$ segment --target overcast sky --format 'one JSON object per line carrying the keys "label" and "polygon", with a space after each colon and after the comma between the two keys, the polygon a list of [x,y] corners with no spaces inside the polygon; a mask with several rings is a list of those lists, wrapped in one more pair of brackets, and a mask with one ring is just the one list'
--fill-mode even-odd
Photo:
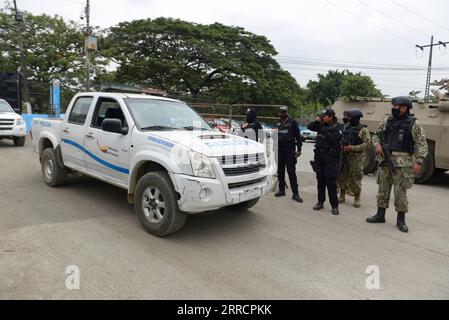
{"label": "overcast sky", "polygon": [[[240,26],[254,33],[267,36],[279,54],[277,58],[281,65],[293,75],[301,86],[305,86],[309,80],[316,79],[316,73],[325,73],[329,68],[334,69],[341,65],[357,67],[349,70],[370,75],[384,94],[394,95],[407,94],[412,90],[424,90],[429,49],[423,52],[416,50],[415,45],[429,44],[431,35],[435,36],[436,41],[449,41],[449,0],[380,0],[376,1],[362,0],[317,0],[313,1],[299,0],[228,0],[224,1],[204,0],[121,0],[117,1],[105,0],[91,0],[91,24],[103,27],[112,26],[120,22],[146,18],[171,17],[204,24],[219,22],[227,25]],[[17,0],[18,8],[37,14],[45,13],[60,16],[82,23],[81,17],[85,4],[85,0]],[[447,53],[443,47],[434,49],[434,69],[432,80],[438,80],[444,77],[449,78],[449,44]],[[404,70],[412,67],[422,70]]]}

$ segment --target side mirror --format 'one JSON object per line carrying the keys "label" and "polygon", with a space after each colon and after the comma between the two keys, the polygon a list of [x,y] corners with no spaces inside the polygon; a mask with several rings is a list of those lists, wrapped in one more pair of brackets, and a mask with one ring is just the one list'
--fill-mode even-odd
{"label": "side mirror", "polygon": [[122,127],[122,121],[119,119],[111,118],[107,118],[103,120],[102,125],[102,129],[103,131],[115,133],[125,135],[128,133],[128,127]]}

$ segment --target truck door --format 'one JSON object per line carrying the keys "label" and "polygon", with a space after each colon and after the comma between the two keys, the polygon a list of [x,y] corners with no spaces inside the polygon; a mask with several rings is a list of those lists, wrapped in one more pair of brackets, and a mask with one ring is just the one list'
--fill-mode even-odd
{"label": "truck door", "polygon": [[85,122],[93,100],[93,96],[81,96],[77,98],[72,107],[67,121],[62,124],[61,141],[61,147],[64,163],[69,167],[83,171],[85,170],[86,166],[84,159],[85,159],[85,152],[83,147],[84,141]]}
{"label": "truck door", "polygon": [[[99,97],[95,107],[90,125],[86,126],[85,137],[85,148],[91,153],[86,156],[86,162],[88,171],[101,176],[112,182],[118,183],[122,185],[126,185],[128,181],[129,167],[129,151],[131,135],[131,126],[132,120],[125,107],[120,105],[118,101],[109,97]],[[122,134],[107,132],[102,130],[102,124],[105,119],[112,119],[120,119],[123,127],[129,128],[128,134]]]}

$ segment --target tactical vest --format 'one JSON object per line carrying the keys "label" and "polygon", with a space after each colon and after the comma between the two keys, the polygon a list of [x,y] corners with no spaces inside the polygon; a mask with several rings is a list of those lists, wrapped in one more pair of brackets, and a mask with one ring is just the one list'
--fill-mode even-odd
{"label": "tactical vest", "polygon": [[[336,154],[340,153],[341,147],[341,133],[342,127],[336,122],[327,126],[323,125],[321,130],[317,136],[315,147],[318,152],[324,154]],[[329,137],[333,137],[335,141],[330,141]]]}
{"label": "tactical vest", "polygon": [[295,145],[295,138],[293,125],[297,125],[291,118],[287,118],[289,119],[284,123],[281,122],[277,123],[276,127],[278,130],[278,140],[279,146],[287,147],[294,147]]}
{"label": "tactical vest", "polygon": [[342,141],[344,146],[353,145],[351,146],[356,146],[362,144],[363,142],[359,135],[361,130],[366,127],[364,125],[360,124],[356,127],[348,125],[344,127]]}
{"label": "tactical vest", "polygon": [[395,119],[392,115],[388,118],[386,126],[384,133],[384,140],[385,144],[389,145],[390,151],[405,152],[412,154],[414,150],[413,149],[414,142],[411,130],[416,120],[413,116],[409,115],[402,119]]}

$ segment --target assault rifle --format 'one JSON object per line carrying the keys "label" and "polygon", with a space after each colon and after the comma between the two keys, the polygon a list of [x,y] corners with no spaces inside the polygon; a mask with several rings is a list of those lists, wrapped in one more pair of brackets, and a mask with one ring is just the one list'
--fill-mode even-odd
{"label": "assault rifle", "polygon": [[379,166],[381,166],[385,163],[393,174],[396,174],[396,169],[389,149],[389,145],[385,143],[384,136],[384,132],[382,132],[377,134],[380,144],[382,148],[383,156],[383,161],[380,162]]}

